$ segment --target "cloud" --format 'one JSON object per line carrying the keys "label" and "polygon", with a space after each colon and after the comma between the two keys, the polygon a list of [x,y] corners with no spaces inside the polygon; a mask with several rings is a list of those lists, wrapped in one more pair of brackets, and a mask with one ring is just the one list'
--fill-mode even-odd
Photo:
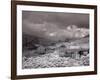
{"label": "cloud", "polygon": [[[53,13],[41,12],[37,12],[25,11],[21,14],[23,15],[22,18],[22,26],[23,30],[22,28],[23,33],[36,36],[46,38],[52,40],[63,40],[67,38],[79,38],[83,37],[87,35],[89,35],[89,31],[88,27],[86,29],[86,26],[89,26],[88,25],[89,19],[88,20],[89,16],[86,14],[82,14],[66,13]],[[81,27],[77,25],[80,25],[81,23]],[[85,27],[84,25],[85,25],[86,25]]]}

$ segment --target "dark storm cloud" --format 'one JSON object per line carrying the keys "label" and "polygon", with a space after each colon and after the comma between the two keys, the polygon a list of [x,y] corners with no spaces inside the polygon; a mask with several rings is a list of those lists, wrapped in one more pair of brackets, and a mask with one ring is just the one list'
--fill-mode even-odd
{"label": "dark storm cloud", "polygon": [[39,12],[27,11],[23,11],[23,20],[27,19],[29,21],[35,23],[43,23],[43,21],[50,22],[61,25],[66,26],[72,24],[78,25],[84,27],[82,26],[88,27],[89,19],[89,15],[87,14],[83,14],[69,13],[60,13],[56,12],[58,13],[48,12]]}
{"label": "dark storm cloud", "polygon": [[[76,35],[78,35],[77,31],[73,31],[73,34],[72,31],[67,30],[68,25],[78,25],[76,26],[84,28],[87,27],[88,29],[89,23],[88,25],[89,21],[89,15],[87,14],[83,14],[67,13],[59,13],[43,12],[39,12],[27,11],[23,11],[22,14],[22,20],[23,32],[27,34],[40,36],[45,37],[51,39],[57,40],[65,38],[71,38],[75,36]],[[88,33],[88,30],[86,29],[84,29],[86,34],[87,31]],[[83,33],[81,29],[82,34],[83,36]]]}

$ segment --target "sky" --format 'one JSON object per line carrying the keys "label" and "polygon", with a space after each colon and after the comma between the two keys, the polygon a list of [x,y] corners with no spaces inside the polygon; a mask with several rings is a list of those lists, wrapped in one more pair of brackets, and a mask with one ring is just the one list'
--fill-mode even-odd
{"label": "sky", "polygon": [[22,30],[23,34],[27,34],[36,36],[45,38],[53,40],[60,40],[68,38],[77,38],[84,37],[84,36],[89,34],[89,15],[87,14],[71,13],[50,12],[41,12],[37,11],[39,12],[33,11],[23,11],[22,14]]}

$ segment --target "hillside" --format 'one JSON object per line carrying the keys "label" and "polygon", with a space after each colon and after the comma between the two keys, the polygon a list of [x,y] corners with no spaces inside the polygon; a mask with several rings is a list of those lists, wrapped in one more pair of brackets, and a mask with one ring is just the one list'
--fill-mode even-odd
{"label": "hillside", "polygon": [[24,34],[24,38],[30,39],[26,42],[24,40],[23,44],[27,44],[28,45],[24,45],[23,56],[23,69],[30,68],[43,68],[58,67],[65,67],[80,66],[88,66],[89,64],[89,54],[85,54],[84,56],[83,52],[82,55],[78,53],[81,51],[81,52],[87,51],[88,53],[89,47],[89,36],[77,39],[72,39],[68,41],[55,41],[55,42],[50,40],[39,37],[34,36],[33,38],[33,36],[29,36]]}

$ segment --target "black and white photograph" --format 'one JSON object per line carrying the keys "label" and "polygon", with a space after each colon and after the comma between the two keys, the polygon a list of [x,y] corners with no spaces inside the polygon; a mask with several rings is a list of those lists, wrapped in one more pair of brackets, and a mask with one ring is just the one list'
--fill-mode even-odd
{"label": "black and white photograph", "polygon": [[90,57],[89,54],[89,14],[71,13],[54,12],[50,12],[28,11],[22,11],[22,67],[23,69],[38,68],[44,68],[61,67],[65,67],[84,66],[89,66],[90,63],[89,58]]}
{"label": "black and white photograph", "polygon": [[21,1],[15,1],[13,2],[12,3],[12,17],[11,24],[12,22],[11,31],[11,41],[12,39],[11,46],[11,64],[12,78],[15,79],[22,79],[37,78],[56,77],[67,76],[84,75],[97,74],[97,7],[92,5],[86,5],[72,4],[52,3],[35,2]]}

